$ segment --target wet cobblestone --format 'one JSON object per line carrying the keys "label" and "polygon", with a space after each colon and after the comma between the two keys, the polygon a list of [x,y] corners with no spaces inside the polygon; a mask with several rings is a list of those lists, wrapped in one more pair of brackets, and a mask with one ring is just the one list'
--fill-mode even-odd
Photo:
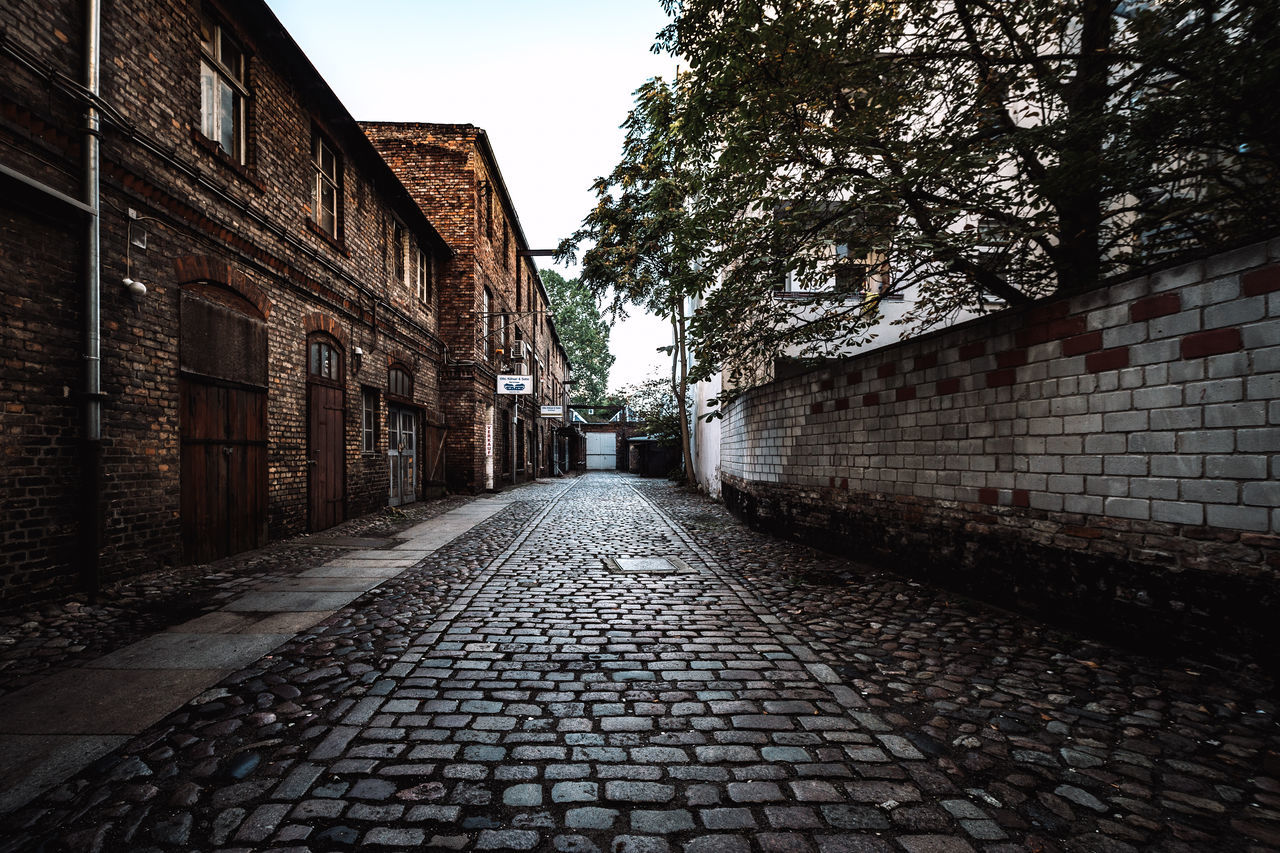
{"label": "wet cobblestone", "polygon": [[[0,824],[0,850],[262,850],[427,849],[610,851],[991,851],[1263,850],[1280,848],[1280,745],[1271,683],[1256,669],[1227,672],[1120,651],[929,588],[746,531],[716,505],[662,483],[612,474],[522,489],[520,500],[405,573],[216,687]],[[627,573],[610,560],[678,556],[686,569]]]}

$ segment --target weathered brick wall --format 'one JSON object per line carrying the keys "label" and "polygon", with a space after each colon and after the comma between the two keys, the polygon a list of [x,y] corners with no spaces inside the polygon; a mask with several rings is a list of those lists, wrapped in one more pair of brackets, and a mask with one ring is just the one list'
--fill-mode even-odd
{"label": "weathered brick wall", "polygon": [[[428,421],[441,421],[439,370],[444,350],[436,332],[440,305],[419,303],[413,285],[393,276],[391,212],[420,223],[391,174],[296,58],[282,57],[256,3],[244,4],[257,23],[223,19],[251,53],[247,164],[232,163],[200,134],[198,2],[122,0],[103,9],[103,95],[124,120],[106,122],[103,135],[102,296],[104,527],[103,566],[107,579],[175,564],[180,559],[180,463],[178,394],[179,293],[187,281],[208,280],[221,287],[260,294],[268,325],[269,536],[302,532],[308,524],[306,343],[309,330],[331,329],[344,356],[346,505],[348,515],[385,505],[387,496],[385,398],[388,359],[397,358],[414,373],[414,401]],[[83,241],[82,215],[41,202],[39,195],[0,194],[0,428],[5,438],[0,504],[20,509],[0,520],[0,602],[10,605],[73,587],[78,571],[74,552],[81,496],[77,470],[82,377],[81,289]],[[79,106],[49,84],[48,74],[80,75],[81,3],[15,0],[0,9],[0,26],[35,59],[35,70],[0,55],[0,138],[14,167],[79,198]],[[338,241],[322,236],[310,225],[311,139],[315,126],[328,133],[342,160],[342,232]],[[361,387],[380,389],[379,452],[361,453]],[[126,271],[129,207],[146,217],[132,228],[147,235],[147,249],[130,249],[132,267]],[[136,305],[120,285],[127,273],[147,283],[148,295]],[[424,226],[413,225],[414,239],[427,247],[436,239]],[[351,358],[358,345],[365,353],[358,373]]]}
{"label": "weathered brick wall", "polygon": [[1257,650],[1274,638],[1280,539],[1280,239],[1087,292],[1044,301],[856,357],[831,367],[749,391],[728,408],[722,425],[721,466],[726,502],[755,523],[941,580],[963,590],[1132,633]]}
{"label": "weathered brick wall", "polygon": [[[455,251],[450,274],[453,287],[441,296],[439,332],[449,347],[445,402],[448,424],[449,488],[475,492],[485,487],[485,409],[493,404],[496,375],[506,364],[490,353],[500,342],[486,338],[491,329],[483,313],[483,289],[488,288],[492,297],[490,312],[508,314],[506,340],[500,343],[510,347],[518,324],[525,341],[543,353],[553,339],[540,308],[545,308],[545,295],[532,264],[516,254],[526,248],[511,198],[507,196],[483,131],[471,125],[373,122],[360,126]],[[493,441],[495,485],[501,487],[514,436],[504,441],[504,424],[511,424],[513,406],[520,405],[521,432],[536,424],[542,401],[535,395],[516,397],[498,397]],[[526,463],[513,479],[517,481],[536,477],[534,438],[527,438]],[[562,382],[567,365],[560,348],[558,365]],[[532,371],[532,359],[522,369]]]}

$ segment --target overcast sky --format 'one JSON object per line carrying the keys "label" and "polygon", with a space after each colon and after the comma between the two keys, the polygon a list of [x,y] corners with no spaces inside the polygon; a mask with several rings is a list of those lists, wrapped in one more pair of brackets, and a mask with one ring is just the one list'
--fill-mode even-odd
{"label": "overcast sky", "polygon": [[[576,229],[593,204],[590,182],[611,170],[621,151],[621,125],[632,103],[632,92],[651,76],[673,77],[676,61],[649,51],[657,33],[667,22],[658,0],[487,0],[475,3],[434,0],[266,0],[355,119],[467,123],[486,129],[531,248],[551,248]],[[611,374],[611,390],[641,379],[655,368],[669,364],[654,348],[670,343],[670,328],[655,318],[636,316],[613,329],[610,346],[617,358]],[[540,269],[550,267],[550,259],[539,258]],[[577,270],[555,268],[570,278]]]}

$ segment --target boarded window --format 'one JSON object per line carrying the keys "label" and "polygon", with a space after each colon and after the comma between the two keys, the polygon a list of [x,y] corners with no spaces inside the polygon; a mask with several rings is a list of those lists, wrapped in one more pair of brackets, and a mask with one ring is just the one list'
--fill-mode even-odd
{"label": "boarded window", "polygon": [[391,367],[388,374],[388,390],[391,395],[409,399],[413,397],[413,382],[411,374],[401,367]]}
{"label": "boarded window", "polygon": [[232,381],[265,388],[267,383],[266,344],[266,323],[249,312],[254,310],[250,304],[228,291],[224,292],[205,286],[207,293],[185,288],[181,292],[180,311],[180,363],[182,370],[206,377]]}

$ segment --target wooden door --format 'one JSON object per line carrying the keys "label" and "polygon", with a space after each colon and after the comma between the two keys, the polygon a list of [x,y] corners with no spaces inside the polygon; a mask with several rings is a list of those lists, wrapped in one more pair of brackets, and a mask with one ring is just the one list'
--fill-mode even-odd
{"label": "wooden door", "polygon": [[312,531],[324,530],[345,520],[345,477],[344,430],[345,414],[342,388],[312,382],[309,386],[308,450],[310,525]]}
{"label": "wooden door", "polygon": [[438,426],[425,425],[422,430],[420,442],[420,455],[422,459],[423,484],[427,486],[443,485],[445,481],[445,440],[446,428]]}
{"label": "wooden door", "polygon": [[267,540],[267,456],[266,327],[256,308],[234,294],[205,285],[183,288],[180,300],[179,436],[180,440],[180,523],[184,563],[206,562],[264,545]]}
{"label": "wooden door", "polygon": [[390,488],[389,505],[394,506],[414,502],[416,498],[416,483],[418,436],[416,414],[411,410],[391,405],[388,410],[389,436],[388,456],[390,469]]}

